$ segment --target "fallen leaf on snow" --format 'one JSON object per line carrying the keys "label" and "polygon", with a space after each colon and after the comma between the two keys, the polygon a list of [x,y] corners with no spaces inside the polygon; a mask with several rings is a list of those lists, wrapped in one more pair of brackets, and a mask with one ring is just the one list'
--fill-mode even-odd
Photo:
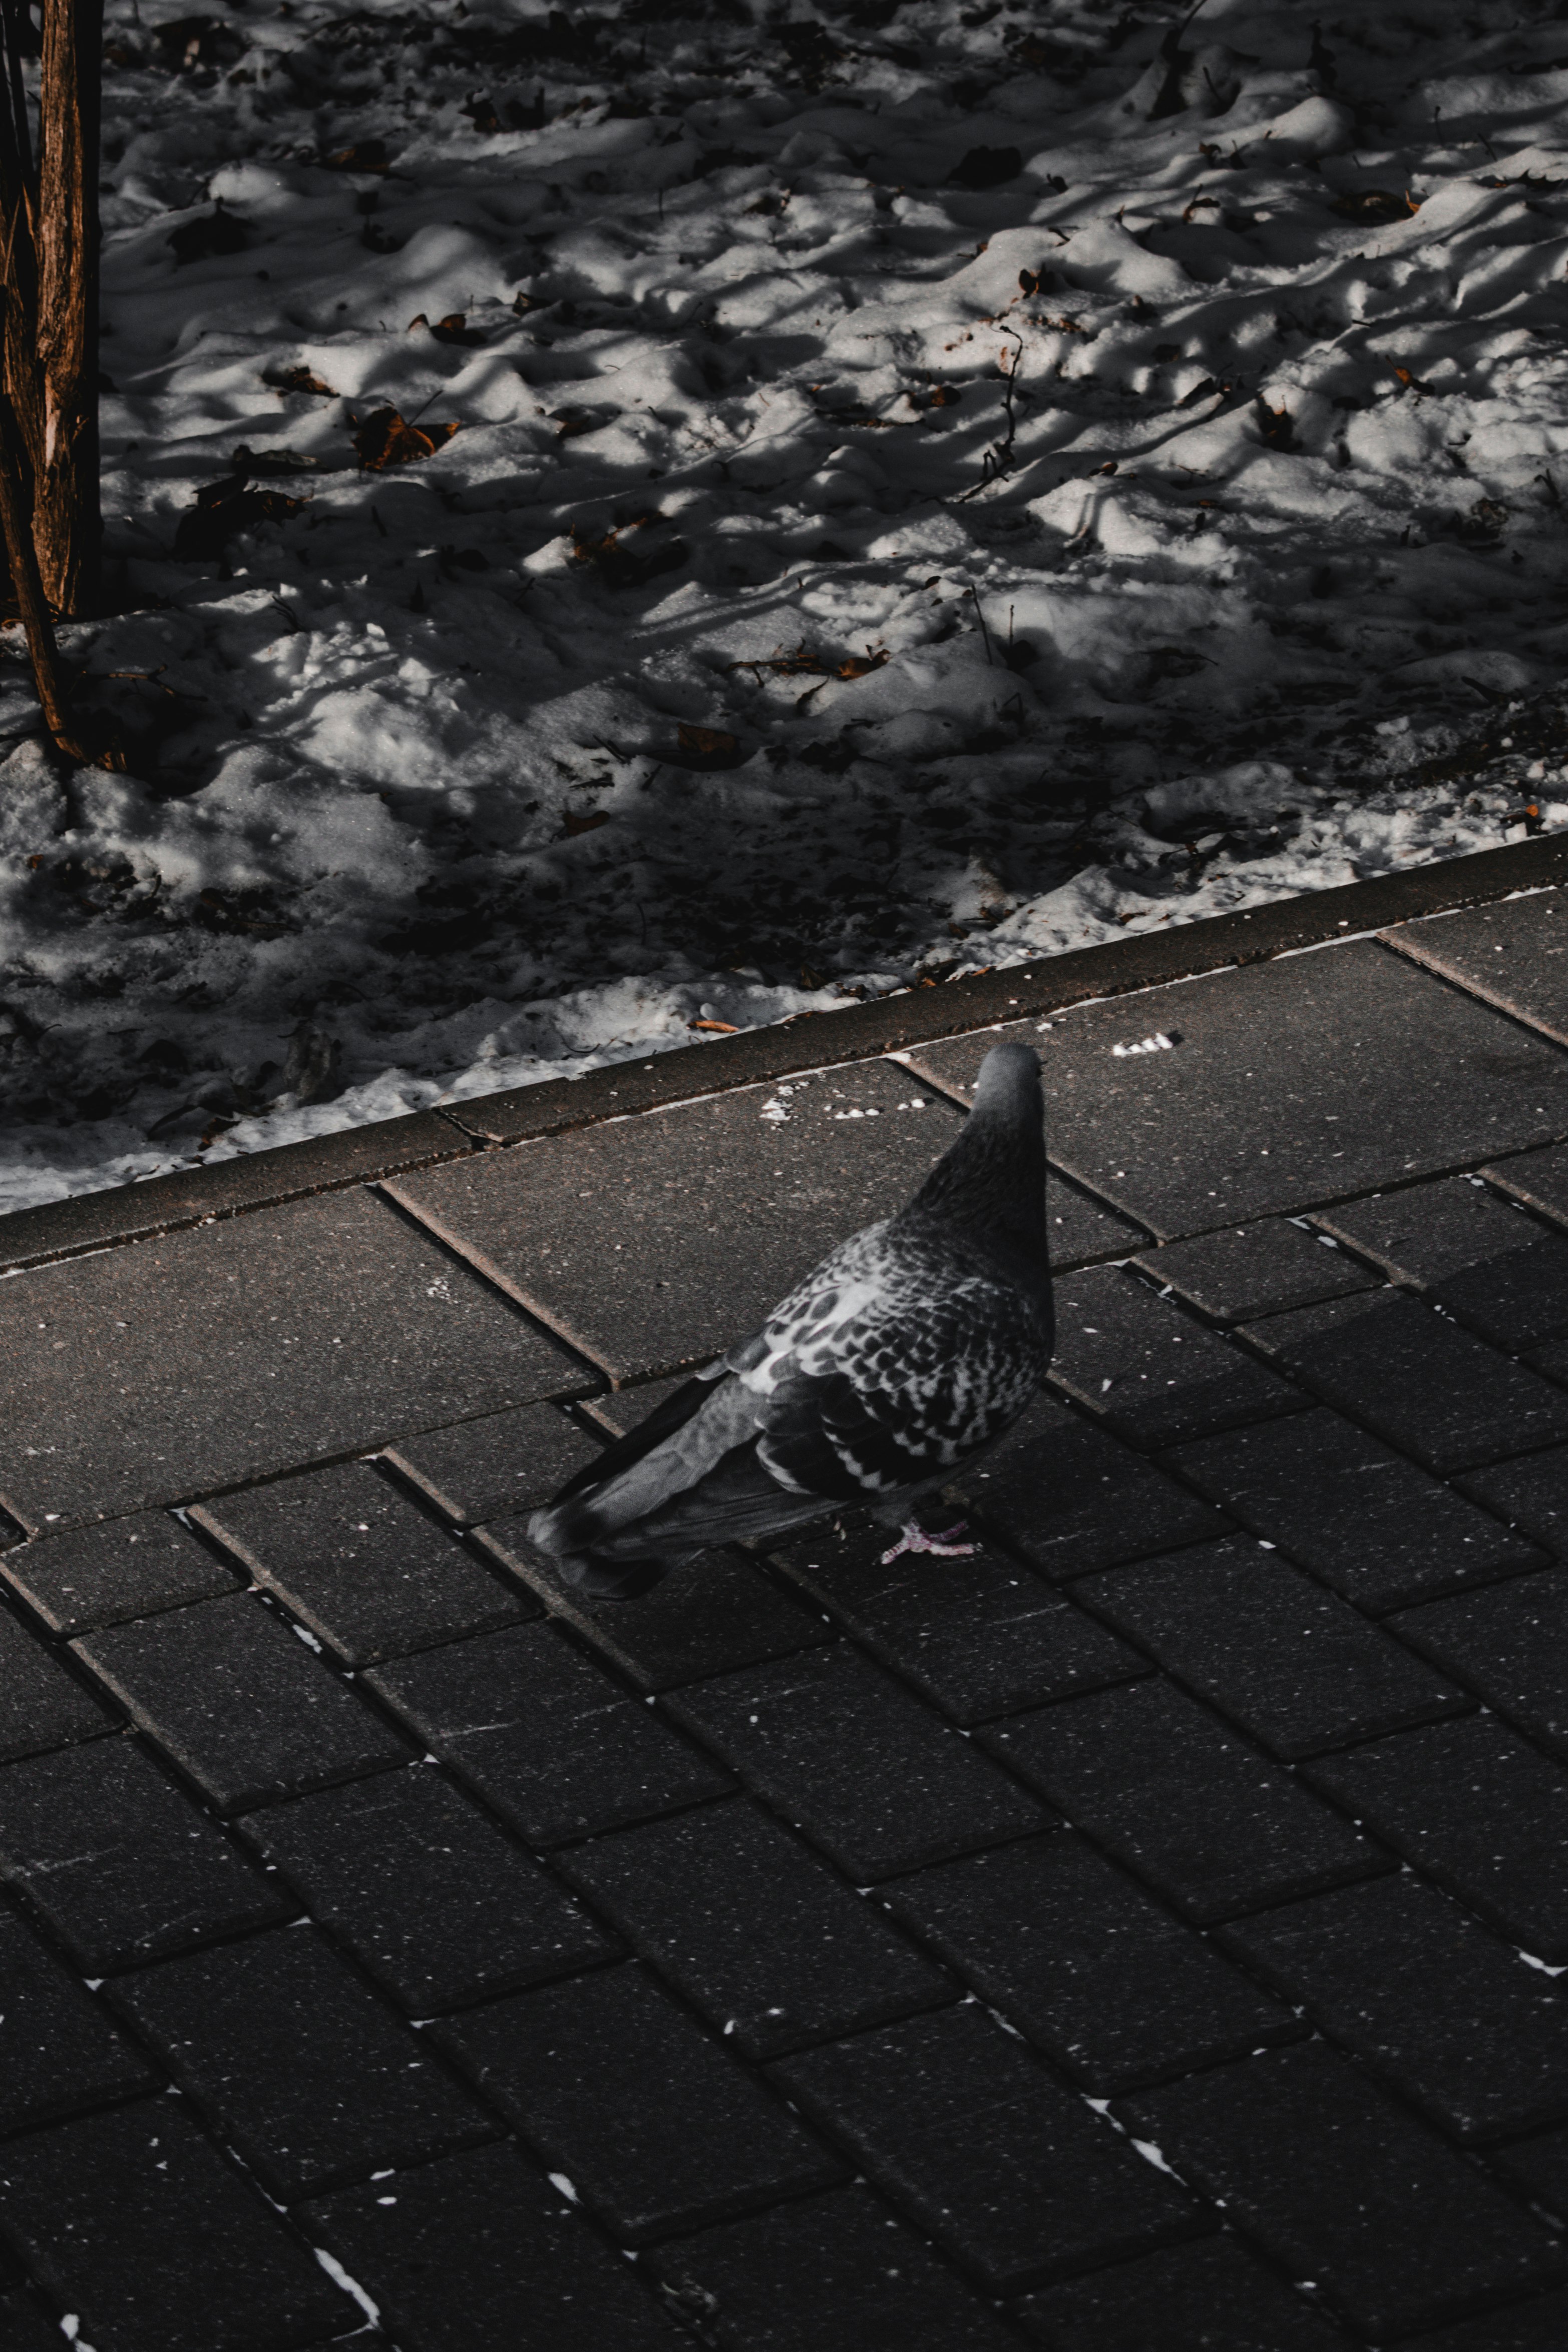
{"label": "fallen leaf on snow", "polygon": [[363,470],[382,470],[390,467],[418,461],[437,452],[459,428],[456,421],[426,426],[407,423],[395,407],[385,406],[355,422],[353,439]]}
{"label": "fallen leaf on snow", "polygon": [[564,835],[569,837],[576,837],[601,827],[610,821],[608,813],[602,811],[581,814],[568,811],[563,813],[563,826]]}
{"label": "fallen leaf on snow", "polygon": [[738,1025],[710,1018],[690,1019],[687,1024],[688,1029],[721,1034],[738,1034]]}

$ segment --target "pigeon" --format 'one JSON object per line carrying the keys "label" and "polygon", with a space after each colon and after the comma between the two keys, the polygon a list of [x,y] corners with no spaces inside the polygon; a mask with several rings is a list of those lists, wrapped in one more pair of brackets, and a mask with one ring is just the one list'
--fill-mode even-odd
{"label": "pigeon", "polygon": [[1004,1043],[986,1054],[965,1126],[905,1209],[840,1243],[770,1314],[763,1328],[698,1373],[530,1517],[528,1538],[587,1598],[629,1601],[703,1549],[723,1542],[773,1538],[858,1504],[901,1533],[884,1560],[906,1551],[971,1552],[961,1526],[933,1537],[913,1517],[917,1503],[999,1440],[1025,1409],[1047,1370],[1054,1339],[1045,1199],[1046,1164],[1039,1062],[1029,1046]]}

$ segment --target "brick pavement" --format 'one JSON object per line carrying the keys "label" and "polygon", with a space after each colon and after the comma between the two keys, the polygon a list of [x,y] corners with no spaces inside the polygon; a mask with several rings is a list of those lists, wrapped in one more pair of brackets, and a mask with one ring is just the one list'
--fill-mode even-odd
{"label": "brick pavement", "polygon": [[[981,1543],[972,1559],[899,1560],[853,1523],[700,1563],[619,1609],[568,1594],[526,1545],[526,1513],[679,1370],[725,1343],[837,1234],[897,1203],[954,1131],[990,1030],[859,1063],[795,1075],[517,1142],[515,1097],[342,1150],[332,1192],[230,1171],[21,1220],[0,1300],[0,2348],[28,2352],[69,2332],[95,2352],[277,2352],[342,2340],[411,2352],[1562,2352],[1568,2322],[1568,897],[1557,890],[1016,1022],[1046,1063],[1062,1339],[1049,1389],[997,1453],[958,1482]],[[1158,1029],[1173,1050],[1117,1055]]]}

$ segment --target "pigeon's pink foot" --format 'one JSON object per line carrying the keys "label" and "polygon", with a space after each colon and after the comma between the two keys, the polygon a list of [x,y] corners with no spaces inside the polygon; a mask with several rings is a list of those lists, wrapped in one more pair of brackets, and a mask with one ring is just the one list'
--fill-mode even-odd
{"label": "pigeon's pink foot", "polygon": [[902,1528],[899,1541],[881,1555],[881,1564],[888,1565],[905,1553],[925,1553],[944,1556],[964,1556],[973,1554],[979,1547],[972,1543],[952,1540],[964,1533],[966,1523],[961,1522],[940,1535],[929,1534],[912,1520]]}

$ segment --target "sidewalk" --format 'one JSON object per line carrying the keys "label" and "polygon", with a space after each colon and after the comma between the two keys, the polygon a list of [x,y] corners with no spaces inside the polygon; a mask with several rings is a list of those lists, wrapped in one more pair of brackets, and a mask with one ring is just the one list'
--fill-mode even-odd
{"label": "sidewalk", "polygon": [[[1546,842],[1260,916],[1251,949],[1237,919],[614,1070],[0,1221],[0,2347],[35,2352],[72,2315],[92,2352],[273,2352],[349,2337],[413,2352],[596,2352],[704,2341],[733,2352],[1561,2352],[1568,2327],[1568,889],[1491,895],[1562,871]],[[628,1606],[563,1591],[523,1538],[526,1513],[677,1372],[728,1345],[836,1238],[900,1203],[952,1137],[995,1023],[1039,1047],[1047,1085],[1060,1341],[1048,1391],[963,1492],[983,1544],[973,1559],[878,1560],[879,1538],[832,1526],[773,1557],[711,1555]]]}

